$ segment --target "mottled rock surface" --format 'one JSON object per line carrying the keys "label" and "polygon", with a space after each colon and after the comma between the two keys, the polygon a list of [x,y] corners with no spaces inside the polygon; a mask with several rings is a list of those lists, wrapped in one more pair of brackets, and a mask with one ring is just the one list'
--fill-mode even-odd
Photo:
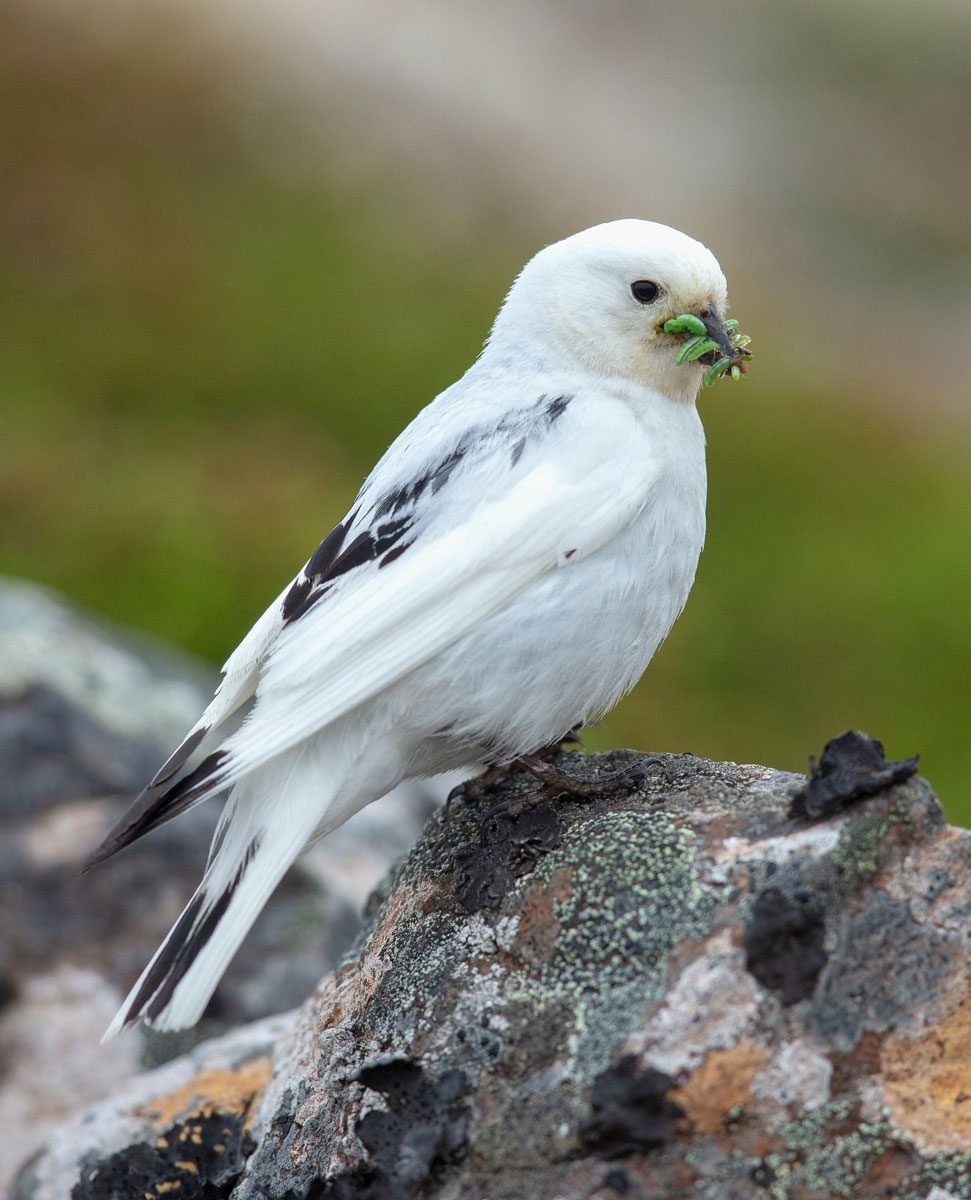
{"label": "mottled rock surface", "polygon": [[109,1196],[116,1200],[141,1200],[145,1196],[215,1197],[227,1195],[254,1144],[248,1131],[253,1099],[260,1094],[270,1076],[272,1048],[292,1022],[292,1014],[256,1022],[207,1042],[151,1072],[124,1082],[111,1097],[62,1126],[43,1152],[23,1166],[8,1195],[10,1200],[39,1195],[75,1200]]}
{"label": "mottled rock surface", "polygon": [[[203,1060],[166,1066],[184,1074],[136,1080],[130,1099],[92,1113],[58,1133],[19,1182],[15,1200],[104,1200],[125,1195],[112,1180],[136,1180],[139,1195],[272,1200],[582,1200],[698,1200],[971,1197],[971,1002],[967,956],[971,894],[971,834],[948,827],[926,781],[910,777],[815,822],[790,814],[801,778],[764,768],[665,755],[658,766],[629,751],[590,759],[564,753],[564,770],[630,768],[629,782],[608,796],[540,796],[534,779],[520,774],[431,818],[418,844],[377,895],[356,952],[319,986],[275,1042],[272,1070],[262,1065],[266,1038],[233,1062],[231,1080]],[[169,1147],[195,1137],[196,1157],[174,1165]]]}
{"label": "mottled rock surface", "polygon": [[298,1004],[351,944],[361,926],[360,909],[374,884],[413,842],[433,804],[427,791],[401,792],[372,807],[304,859],[279,889],[221,985],[198,1031],[164,1037],[142,1033],[99,1047],[100,1036],[118,1005],[187,900],[201,875],[219,804],[207,804],[161,829],[94,873],[78,879],[80,865],[205,707],[215,683],[214,669],[173,650],[102,625],[74,611],[49,592],[21,581],[0,580],[0,1130],[0,1194],[24,1156],[41,1141],[46,1128],[106,1094],[136,1071],[179,1054],[206,1036]]}

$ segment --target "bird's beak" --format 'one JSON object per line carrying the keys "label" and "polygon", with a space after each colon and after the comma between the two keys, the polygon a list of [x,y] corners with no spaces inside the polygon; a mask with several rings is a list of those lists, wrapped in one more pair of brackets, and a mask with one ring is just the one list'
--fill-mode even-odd
{"label": "bird's beak", "polygon": [[728,332],[725,327],[723,319],[714,305],[709,305],[698,314],[701,319],[708,335],[730,358],[734,358],[736,352]]}

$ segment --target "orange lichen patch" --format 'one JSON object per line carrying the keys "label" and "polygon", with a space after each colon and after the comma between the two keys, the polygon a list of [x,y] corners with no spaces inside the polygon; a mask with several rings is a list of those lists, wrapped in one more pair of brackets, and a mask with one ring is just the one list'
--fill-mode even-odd
{"label": "orange lichen patch", "polygon": [[271,1059],[267,1056],[253,1060],[236,1070],[222,1069],[201,1072],[181,1088],[157,1098],[136,1110],[137,1114],[167,1127],[177,1118],[195,1117],[217,1113],[246,1113],[256,1096],[262,1092],[270,1078]]}
{"label": "orange lichen patch", "polygon": [[423,908],[436,890],[431,883],[422,882],[415,886],[398,886],[389,898],[380,923],[375,929],[368,941],[364,962],[381,958],[388,943],[400,924],[405,920],[408,913]]}
{"label": "orange lichen patch", "polygon": [[548,882],[542,885],[533,885],[527,891],[523,901],[515,940],[511,949],[516,956],[534,962],[546,962],[551,957],[559,931],[559,923],[554,914],[554,904],[569,898],[572,893],[572,868],[564,865],[555,871]]}
{"label": "orange lichen patch", "polygon": [[926,1152],[964,1151],[971,1143],[971,998],[966,995],[948,1016],[918,1037],[909,1037],[901,1032],[893,1032],[884,1040],[881,1058],[884,1098],[895,1124]]}
{"label": "orange lichen patch", "polygon": [[735,813],[725,813],[714,817],[705,824],[705,838],[713,848],[714,857],[716,862],[727,861],[735,857],[738,853],[754,845],[738,835],[741,824],[739,816]]}
{"label": "orange lichen patch", "polygon": [[835,1097],[849,1091],[856,1091],[860,1080],[877,1076],[880,1072],[880,1058],[884,1035],[865,1030],[853,1050],[845,1053],[834,1053],[829,1056],[833,1067],[831,1082],[831,1092]]}
{"label": "orange lichen patch", "polygon": [[683,1085],[669,1094],[683,1108],[695,1131],[701,1133],[714,1133],[722,1128],[726,1117],[732,1109],[752,1103],[751,1085],[756,1075],[769,1062],[770,1054],[766,1048],[748,1039],[743,1039],[730,1049],[711,1051]]}

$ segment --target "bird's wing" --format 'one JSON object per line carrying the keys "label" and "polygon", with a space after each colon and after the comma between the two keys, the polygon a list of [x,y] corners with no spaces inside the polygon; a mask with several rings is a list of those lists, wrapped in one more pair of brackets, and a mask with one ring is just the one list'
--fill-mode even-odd
{"label": "bird's wing", "polygon": [[225,744],[210,788],[217,791],[360,705],[462,637],[548,571],[564,568],[594,552],[625,527],[645,504],[657,469],[629,410],[619,404],[563,426],[556,440],[533,457],[515,456],[516,442],[501,457],[506,479],[479,503],[483,473],[496,482],[496,453],[492,450],[480,469],[448,486],[447,509],[454,519],[442,527],[433,520],[410,527],[402,516],[392,530],[379,524],[353,536],[342,552],[355,561],[341,590],[325,593],[334,580],[320,582],[321,598],[284,627],[271,646],[261,670],[256,703],[244,724]]}
{"label": "bird's wing", "polygon": [[203,742],[255,694],[260,668],[269,646],[283,626],[282,607],[285,591],[261,616],[223,667],[223,678],[205,712],[135,800],[84,867],[85,872],[104,861],[145,834],[172,819],[199,801],[197,785],[208,778],[218,751],[190,770],[189,761]]}
{"label": "bird's wing", "polygon": [[[431,405],[402,435],[365,483],[349,516],[329,533],[296,579],[267,610],[227,662],[223,683],[203,717],[106,839],[89,864],[99,863],[147,832],[221,790],[373,696],[463,636],[549,570],[583,559],[611,539],[643,507],[657,469],[629,408],[615,401],[571,403],[573,397],[545,396],[489,423],[451,422]],[[255,693],[257,700],[240,729],[192,771],[185,764],[204,737]]]}

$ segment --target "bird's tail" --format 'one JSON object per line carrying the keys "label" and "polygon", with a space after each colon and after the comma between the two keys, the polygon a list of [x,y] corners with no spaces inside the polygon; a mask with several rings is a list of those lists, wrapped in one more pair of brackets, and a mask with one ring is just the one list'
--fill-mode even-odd
{"label": "bird's tail", "polygon": [[313,748],[306,743],[251,773],[233,788],[216,830],[203,879],[179,918],[130,993],[103,1037],[104,1042],[141,1020],[159,1030],[172,1031],[196,1024],[239,946],[282,877],[307,844],[325,828],[341,822],[326,820],[341,783],[339,778],[330,783]]}

